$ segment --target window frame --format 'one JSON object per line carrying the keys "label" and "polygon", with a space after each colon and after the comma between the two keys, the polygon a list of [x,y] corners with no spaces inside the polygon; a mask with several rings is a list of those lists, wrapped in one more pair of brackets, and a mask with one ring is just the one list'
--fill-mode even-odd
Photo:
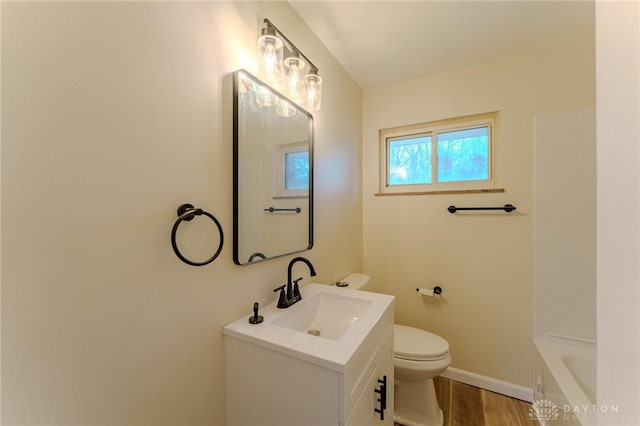
{"label": "window frame", "polygon": [[[413,193],[464,192],[493,192],[497,186],[496,162],[497,158],[497,142],[498,112],[490,112],[405,126],[401,126],[379,130],[379,157],[380,161],[379,178],[379,194],[386,195]],[[437,152],[438,144],[437,134],[479,128],[488,127],[488,179],[444,182],[437,182],[438,164]],[[431,136],[431,183],[419,184],[389,185],[390,172],[389,163],[389,151],[390,141],[423,136]]]}

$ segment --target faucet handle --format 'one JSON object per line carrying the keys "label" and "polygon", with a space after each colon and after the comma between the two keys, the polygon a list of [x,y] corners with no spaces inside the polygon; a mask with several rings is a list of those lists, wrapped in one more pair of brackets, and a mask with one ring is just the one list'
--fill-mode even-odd
{"label": "faucet handle", "polygon": [[299,289],[298,282],[302,280],[304,278],[300,277],[298,279],[294,280],[293,281],[293,285],[294,283],[292,294],[293,292],[293,298],[297,300],[299,300],[301,299],[301,295]]}
{"label": "faucet handle", "polygon": [[287,308],[289,305],[285,291],[286,284],[283,285],[274,289],[273,291],[276,292],[280,291],[279,297],[277,305],[278,308]]}

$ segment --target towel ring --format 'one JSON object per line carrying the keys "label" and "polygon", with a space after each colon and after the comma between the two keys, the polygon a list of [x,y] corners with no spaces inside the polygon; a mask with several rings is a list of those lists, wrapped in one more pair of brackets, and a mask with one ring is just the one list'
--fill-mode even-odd
{"label": "towel ring", "polygon": [[[224,239],[222,227],[217,219],[211,214],[199,208],[196,208],[192,205],[187,203],[180,206],[177,211],[178,218],[173,227],[171,233],[171,241],[173,249],[178,258],[187,264],[194,266],[203,266],[212,262],[218,257],[223,247]],[[212,257],[202,262],[195,262],[188,259],[182,255],[178,248],[176,241],[176,235],[178,227],[182,221],[191,221],[195,216],[199,216],[202,215],[209,217],[217,226],[220,238],[219,247]]]}

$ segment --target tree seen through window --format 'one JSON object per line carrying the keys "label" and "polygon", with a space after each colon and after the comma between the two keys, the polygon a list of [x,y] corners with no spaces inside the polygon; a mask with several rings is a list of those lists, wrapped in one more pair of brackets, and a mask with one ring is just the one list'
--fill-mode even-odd
{"label": "tree seen through window", "polygon": [[[489,180],[489,128],[484,126],[476,128],[443,132],[435,132],[431,134],[390,139],[388,143],[388,185],[403,185],[430,184],[434,182],[455,182],[481,180]],[[437,159],[437,165],[432,163],[432,155]],[[435,147],[431,146],[434,140]]]}

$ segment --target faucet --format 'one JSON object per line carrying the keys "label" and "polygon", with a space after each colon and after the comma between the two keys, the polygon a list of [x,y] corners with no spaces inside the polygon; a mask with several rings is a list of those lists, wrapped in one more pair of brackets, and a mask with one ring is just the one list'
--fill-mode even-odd
{"label": "faucet", "polygon": [[[275,289],[274,292],[280,291],[280,294],[277,306],[279,308],[286,308],[298,302],[302,297],[299,291],[298,283],[302,278],[302,277],[292,281],[292,271],[294,264],[300,261],[306,264],[310,271],[310,276],[316,276],[316,272],[311,262],[307,259],[303,257],[295,257],[290,261],[288,266],[287,281],[286,285],[283,285]],[[284,291],[286,286],[286,292]]]}
{"label": "faucet", "polygon": [[[303,257],[296,257],[290,261],[288,266],[287,283],[287,296],[290,298],[295,298],[298,302],[301,298],[298,287],[298,282],[301,278],[292,281],[292,272],[293,266],[296,262],[300,261],[306,264],[310,271],[310,276],[316,276],[316,272],[311,262],[307,259]],[[292,284],[294,284],[293,291],[292,288]]]}

